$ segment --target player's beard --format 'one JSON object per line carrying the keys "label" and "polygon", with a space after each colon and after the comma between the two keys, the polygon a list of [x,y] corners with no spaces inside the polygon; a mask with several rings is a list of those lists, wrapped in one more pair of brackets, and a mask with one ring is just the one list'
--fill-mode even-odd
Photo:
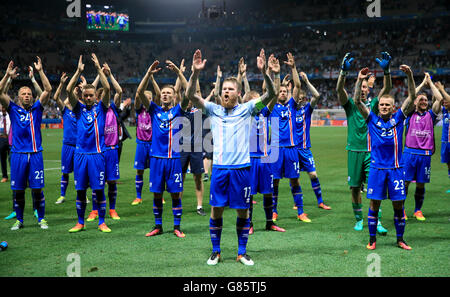
{"label": "player's beard", "polygon": [[233,96],[228,95],[224,95],[222,104],[224,108],[229,109],[234,108],[232,107],[236,106],[236,101],[237,103],[238,98]]}

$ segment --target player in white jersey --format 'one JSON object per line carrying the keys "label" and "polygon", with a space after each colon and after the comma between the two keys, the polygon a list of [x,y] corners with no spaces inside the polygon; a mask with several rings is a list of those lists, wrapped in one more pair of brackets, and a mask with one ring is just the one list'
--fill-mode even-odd
{"label": "player in white jersey", "polygon": [[239,247],[237,260],[246,265],[255,264],[246,252],[250,224],[248,208],[249,209],[251,189],[250,184],[250,167],[249,136],[252,116],[264,108],[276,95],[275,89],[272,81],[266,73],[266,57],[263,49],[257,59],[257,66],[263,75],[266,82],[266,93],[261,97],[244,104],[239,104],[240,86],[236,78],[228,78],[224,80],[222,87],[222,106],[209,102],[195,94],[195,88],[200,72],[205,66],[206,60],[202,60],[202,53],[198,50],[194,53],[193,62],[193,72],[189,82],[186,94],[196,107],[201,109],[211,117],[211,128],[214,143],[213,168],[210,191],[211,216],[210,221],[210,232],[213,251],[207,262],[208,265],[216,265],[220,258],[220,243],[223,220],[223,214],[225,206],[237,209],[237,220],[236,225]]}

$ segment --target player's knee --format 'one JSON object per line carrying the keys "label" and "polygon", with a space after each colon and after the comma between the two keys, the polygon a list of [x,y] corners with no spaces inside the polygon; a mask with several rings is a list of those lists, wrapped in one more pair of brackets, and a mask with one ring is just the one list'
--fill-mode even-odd
{"label": "player's knee", "polygon": [[216,219],[218,219],[222,218],[224,210],[224,207],[217,207],[211,206],[211,218],[215,220]]}
{"label": "player's knee", "polygon": [[248,219],[249,217],[249,210],[247,209],[237,209],[237,217],[243,219]]}
{"label": "player's knee", "polygon": [[296,187],[299,186],[299,180],[297,178],[294,178],[290,179],[290,184],[292,187]]}
{"label": "player's knee", "polygon": [[416,183],[416,188],[420,188],[421,189],[425,188],[425,184],[423,183]]}
{"label": "player's knee", "polygon": [[392,203],[394,210],[399,210],[403,209],[404,204],[404,200],[399,200],[401,201],[392,201]]}
{"label": "player's knee", "polygon": [[317,173],[316,171],[312,172],[308,172],[308,174],[311,180],[312,179],[317,179],[318,178]]}

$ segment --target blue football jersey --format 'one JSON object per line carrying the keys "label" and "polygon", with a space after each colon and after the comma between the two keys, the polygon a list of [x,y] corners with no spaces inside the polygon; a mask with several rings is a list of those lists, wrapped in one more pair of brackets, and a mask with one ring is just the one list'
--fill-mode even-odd
{"label": "blue football jersey", "polygon": [[65,106],[62,112],[63,124],[63,144],[71,145],[75,146],[76,145],[77,135],[77,121],[76,116],[71,110],[66,107]]}
{"label": "blue football jersey", "polygon": [[272,134],[271,137],[272,145],[280,147],[291,147],[297,145],[297,140],[295,136],[295,110],[296,102],[292,97],[287,103],[283,105],[279,103],[275,104],[270,116]]}
{"label": "blue football jersey", "polygon": [[252,124],[250,132],[250,157],[267,157],[270,153],[269,147],[270,145],[270,136],[269,132],[270,128],[270,124],[269,117],[270,113],[267,107],[265,107],[256,115],[252,119]]}
{"label": "blue football jersey", "polygon": [[449,124],[450,116],[448,110],[444,107],[442,108],[443,114],[443,118],[442,137],[442,142],[449,142],[449,132],[450,134],[449,128]]}
{"label": "blue football jersey", "polygon": [[74,107],[73,112],[76,116],[77,120],[77,132],[76,153],[89,154],[101,153],[105,151],[104,135],[105,121],[105,116],[108,108],[102,102],[96,103],[90,108],[83,104],[78,102],[76,106]]}
{"label": "blue football jersey", "polygon": [[44,109],[39,100],[35,100],[37,101],[27,110],[23,108],[11,101],[8,107],[8,111],[10,118],[13,133],[12,140],[12,146],[11,151],[21,153],[29,153],[43,151],[42,146],[41,127],[43,111]]}
{"label": "blue football jersey", "polygon": [[295,132],[295,136],[297,139],[297,147],[305,149],[311,147],[310,134],[311,121],[313,109],[308,101],[307,104],[297,109],[296,110],[295,117],[296,127]]}
{"label": "blue football jersey", "polygon": [[183,112],[179,103],[167,111],[153,102],[151,103],[148,111],[152,119],[152,137],[151,154],[153,157],[168,158],[180,158],[180,143],[181,133],[177,133],[181,130]]}
{"label": "blue football jersey", "polygon": [[402,111],[400,109],[392,115],[391,119],[386,122],[380,117],[371,111],[367,120],[367,123],[370,136],[371,148],[371,167],[382,169],[389,169],[401,167],[402,148],[403,144],[402,140],[404,128],[404,122],[406,118]]}

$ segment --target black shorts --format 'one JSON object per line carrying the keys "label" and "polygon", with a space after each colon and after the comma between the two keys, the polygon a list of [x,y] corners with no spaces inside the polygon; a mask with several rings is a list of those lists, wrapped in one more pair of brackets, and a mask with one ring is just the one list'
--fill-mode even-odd
{"label": "black shorts", "polygon": [[188,165],[190,164],[190,172],[194,174],[200,174],[204,173],[203,159],[202,152],[180,152],[180,157],[183,175],[187,172]]}
{"label": "black shorts", "polygon": [[203,152],[202,154],[202,158],[205,159],[205,158],[211,160],[213,159],[213,152]]}

